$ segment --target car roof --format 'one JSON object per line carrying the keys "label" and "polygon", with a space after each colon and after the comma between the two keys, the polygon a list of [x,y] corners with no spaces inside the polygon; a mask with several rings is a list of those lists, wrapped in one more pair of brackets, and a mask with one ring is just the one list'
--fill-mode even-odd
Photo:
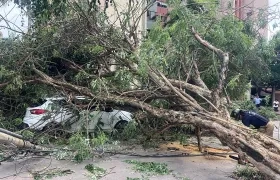
{"label": "car roof", "polygon": [[[55,101],[56,100],[64,100],[67,98],[65,97],[48,97],[50,98],[45,98],[45,100]],[[74,96],[75,99],[83,100],[90,99],[84,96]]]}

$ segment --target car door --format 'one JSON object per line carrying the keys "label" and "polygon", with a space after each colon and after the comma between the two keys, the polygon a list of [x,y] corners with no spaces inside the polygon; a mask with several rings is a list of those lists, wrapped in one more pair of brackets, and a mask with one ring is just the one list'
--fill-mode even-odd
{"label": "car door", "polygon": [[48,110],[52,112],[52,116],[51,118],[53,122],[59,123],[64,122],[68,119],[73,116],[73,114],[69,108],[65,108],[66,101],[63,99],[59,99],[57,100],[52,100],[52,103],[49,103],[48,106]]}
{"label": "car door", "polygon": [[99,112],[101,115],[99,120],[100,122],[100,126],[103,130],[107,130],[112,129],[112,112],[110,111],[99,111]]}

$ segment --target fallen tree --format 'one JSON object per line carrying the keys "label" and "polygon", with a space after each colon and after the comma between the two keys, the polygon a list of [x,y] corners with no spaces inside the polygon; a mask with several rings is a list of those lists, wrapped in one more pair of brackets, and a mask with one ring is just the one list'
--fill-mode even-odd
{"label": "fallen tree", "polygon": [[[212,22],[207,21],[197,14],[191,12],[187,9],[178,9],[177,15],[183,14],[175,24],[169,28],[155,27],[146,39],[140,39],[138,33],[139,21],[147,9],[138,9],[143,6],[142,2],[129,1],[127,15],[119,14],[116,3],[114,7],[117,14],[117,25],[110,23],[104,23],[104,15],[91,6],[83,6],[76,2],[66,4],[71,15],[59,16],[51,14],[46,24],[39,24],[31,35],[26,35],[22,41],[14,43],[21,47],[13,54],[6,53],[6,57],[11,57],[7,63],[2,57],[6,72],[2,78],[1,87],[9,91],[16,89],[14,85],[27,86],[35,82],[52,88],[67,96],[70,100],[73,95],[82,95],[90,97],[98,104],[110,104],[116,108],[131,107],[141,112],[136,118],[141,120],[143,116],[155,117],[163,120],[167,124],[192,124],[199,128],[208,129],[232,149],[255,166],[270,179],[280,179],[280,144],[272,138],[237,124],[231,120],[226,106],[230,99],[224,100],[227,95],[224,91],[224,85],[230,81],[228,74],[231,78],[240,72],[231,66],[230,62],[237,61],[236,57],[229,55],[237,52],[246,54],[253,49],[246,46],[246,51],[240,51],[244,43],[239,42],[239,36],[244,38],[243,28],[237,29],[234,36],[226,36],[232,33],[227,27],[236,28],[236,22],[239,26],[241,22],[224,20],[226,24],[215,24],[221,28],[226,38],[237,38],[238,43],[231,52],[226,52],[229,43],[221,44],[227,46],[218,48],[213,45],[214,39],[211,43],[200,35],[198,27],[203,27],[205,23],[210,26]],[[209,69],[208,65],[212,67],[217,74],[208,74],[212,78],[210,83],[208,77],[202,77],[201,72]],[[151,102],[158,100],[165,102],[171,106],[165,107],[158,107]],[[242,86],[243,79],[237,85]],[[248,72],[244,70],[244,78]],[[199,19],[202,23],[196,24]],[[21,67],[15,70],[14,66]],[[211,34],[207,38],[211,40]],[[248,37],[245,44],[249,41]],[[231,39],[230,42],[236,42]],[[142,44],[138,43],[143,40]]]}
{"label": "fallen tree", "polygon": [[32,143],[28,141],[21,138],[10,135],[9,136],[10,132],[9,134],[6,130],[5,132],[0,132],[0,143],[3,144],[12,145],[20,149],[29,149],[27,150],[32,149],[43,150],[44,148],[40,146],[32,144]]}

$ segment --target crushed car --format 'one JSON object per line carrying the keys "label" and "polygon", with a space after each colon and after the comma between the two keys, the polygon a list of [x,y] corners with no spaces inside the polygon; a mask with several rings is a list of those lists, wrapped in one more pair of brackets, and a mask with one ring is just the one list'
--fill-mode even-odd
{"label": "crushed car", "polygon": [[89,132],[93,132],[97,126],[103,130],[109,132],[115,129],[123,129],[125,125],[132,120],[132,114],[129,112],[121,110],[117,110],[110,107],[101,108],[97,106],[91,105],[91,100],[83,96],[75,96],[69,105],[65,97],[53,97],[41,99],[27,108],[23,121],[22,127],[37,130],[44,130],[55,127],[58,125],[61,125],[68,128],[71,132],[75,132],[80,130],[85,129]]}

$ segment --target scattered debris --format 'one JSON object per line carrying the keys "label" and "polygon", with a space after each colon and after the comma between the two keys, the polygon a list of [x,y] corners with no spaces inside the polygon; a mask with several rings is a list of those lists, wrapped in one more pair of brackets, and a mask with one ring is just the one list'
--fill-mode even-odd
{"label": "scattered debris", "polygon": [[112,173],[111,172],[107,173],[107,170],[103,169],[103,168],[96,166],[93,165],[93,164],[89,164],[85,166],[85,168],[90,174],[87,175],[90,179],[95,180],[99,179],[107,175],[108,174]]}
{"label": "scattered debris", "polygon": [[171,170],[170,171],[167,167],[167,164],[163,163],[147,162],[142,162],[134,160],[125,160],[126,163],[132,164],[134,165],[133,169],[139,172],[141,172],[149,174],[156,174],[163,175],[170,174]]}
{"label": "scattered debris", "polygon": [[72,174],[73,172],[73,171],[69,169],[65,170],[61,170],[56,168],[52,169],[50,169],[43,171],[37,171],[30,173],[33,175],[34,179],[35,180],[42,180],[49,179],[59,176],[65,176],[69,174]]}
{"label": "scattered debris", "polygon": [[149,178],[142,175],[142,177],[140,178],[133,178],[127,177],[127,179],[125,180],[149,180]]}

